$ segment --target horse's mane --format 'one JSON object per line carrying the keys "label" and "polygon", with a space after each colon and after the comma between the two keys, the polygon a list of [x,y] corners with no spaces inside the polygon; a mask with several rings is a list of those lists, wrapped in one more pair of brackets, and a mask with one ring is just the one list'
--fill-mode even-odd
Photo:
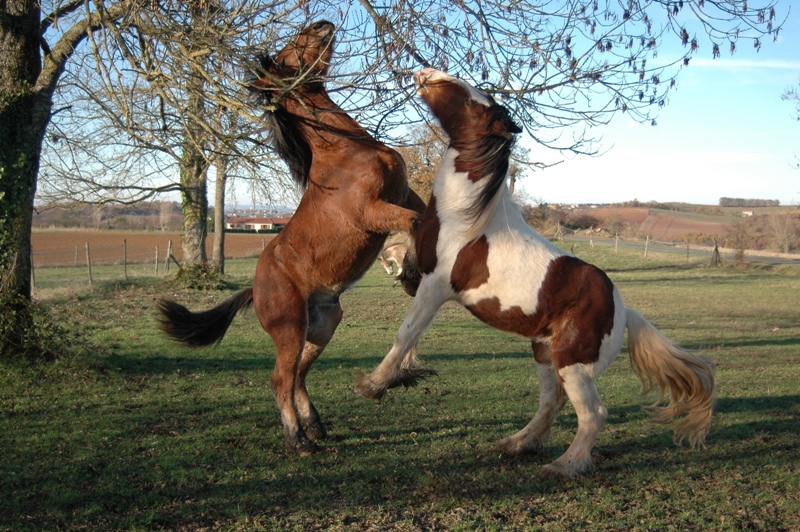
{"label": "horse's mane", "polygon": [[515,140],[514,138],[491,134],[472,140],[455,144],[454,146],[459,152],[458,159],[470,168],[473,179],[481,179],[488,175],[488,180],[472,204],[466,209],[466,213],[474,219],[479,218],[486,210],[505,181],[509,165],[510,154]]}
{"label": "horse's mane", "polygon": [[284,108],[278,107],[270,113],[272,125],[271,132],[271,140],[275,149],[288,166],[294,180],[305,189],[308,185],[310,169],[312,160],[312,152],[310,146],[296,126],[296,122]]}

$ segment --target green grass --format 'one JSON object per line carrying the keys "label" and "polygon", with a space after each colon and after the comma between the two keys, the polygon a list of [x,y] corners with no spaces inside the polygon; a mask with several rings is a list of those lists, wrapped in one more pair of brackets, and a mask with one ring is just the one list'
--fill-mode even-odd
{"label": "green grass", "polygon": [[652,426],[639,406],[648,403],[624,353],[597,384],[610,414],[595,451],[595,469],[588,476],[568,482],[538,479],[539,468],[560,455],[575,435],[576,417],[569,405],[555,423],[551,443],[542,455],[513,459],[499,457],[493,442],[527,424],[536,409],[538,389],[528,342],[485,327],[458,306],[447,304],[419,347],[423,359],[440,374],[415,389],[394,389],[378,404],[352,394],[355,371],[370,371],[386,353],[411,301],[378,266],[341,299],[346,315],[332,342],[309,375],[309,390],[330,432],[319,454],[305,459],[285,451],[279,419],[269,388],[275,349],[251,312],[238,317],[222,344],[207,350],[185,350],[164,339],[155,329],[152,310],[158,297],[173,297],[195,309],[208,307],[251,281],[254,260],[228,261],[230,292],[190,292],[153,277],[98,283],[93,290],[54,290],[46,295],[51,314],[86,340],[73,355],[48,364],[0,361],[0,530],[102,529],[343,530],[540,530],[800,530],[800,318],[800,277],[759,269],[711,269],[664,254],[629,252],[602,246],[575,246],[577,255],[606,269],[630,305],[644,313],[669,337],[710,357],[717,364],[718,408],[706,450],[674,446],[670,426]]}

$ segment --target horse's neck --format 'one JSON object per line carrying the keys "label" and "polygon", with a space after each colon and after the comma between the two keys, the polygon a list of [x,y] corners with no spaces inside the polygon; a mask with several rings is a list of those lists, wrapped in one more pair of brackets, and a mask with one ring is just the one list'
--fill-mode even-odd
{"label": "horse's neck", "polygon": [[470,180],[467,172],[460,172],[456,170],[456,159],[465,153],[449,145],[444,155],[436,175],[433,191],[437,199],[437,209],[456,212],[462,212],[472,204],[483,189],[486,183],[485,179],[474,182]]}
{"label": "horse's neck", "polygon": [[311,146],[312,150],[319,146],[327,147],[333,144],[354,139],[371,139],[367,131],[341,109],[324,93],[304,95],[299,99],[289,98],[284,102],[287,111],[298,118],[296,122],[298,128]]}

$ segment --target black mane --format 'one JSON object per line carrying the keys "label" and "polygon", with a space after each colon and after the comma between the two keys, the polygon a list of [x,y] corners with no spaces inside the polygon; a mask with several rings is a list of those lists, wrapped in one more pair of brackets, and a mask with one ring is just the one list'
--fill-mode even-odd
{"label": "black mane", "polygon": [[296,126],[296,116],[294,120],[286,110],[278,106],[275,110],[270,113],[272,125],[271,132],[271,140],[275,149],[288,166],[294,180],[304,189],[308,186],[312,155],[311,148]]}
{"label": "black mane", "polygon": [[510,156],[515,140],[513,136],[502,136],[494,134],[488,134],[473,141],[453,143],[453,147],[459,151],[458,160],[469,167],[473,180],[483,179],[488,175],[488,180],[473,204],[465,210],[469,216],[476,219],[483,214],[499,190],[503,185],[507,176]]}

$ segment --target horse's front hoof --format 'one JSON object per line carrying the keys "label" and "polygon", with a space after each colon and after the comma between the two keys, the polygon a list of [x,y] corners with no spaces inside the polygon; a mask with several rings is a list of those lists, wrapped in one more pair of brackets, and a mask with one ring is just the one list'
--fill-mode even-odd
{"label": "horse's front hoof", "polygon": [[357,380],[354,392],[359,395],[368,399],[379,400],[386,394],[386,387],[380,387],[374,384],[371,379],[370,376],[359,372],[357,376]]}
{"label": "horse's front hoof", "polygon": [[571,468],[566,467],[560,464],[556,461],[547,465],[543,466],[539,473],[539,477],[545,479],[573,479],[582,475],[586,471],[591,468],[591,464],[586,466]]}

